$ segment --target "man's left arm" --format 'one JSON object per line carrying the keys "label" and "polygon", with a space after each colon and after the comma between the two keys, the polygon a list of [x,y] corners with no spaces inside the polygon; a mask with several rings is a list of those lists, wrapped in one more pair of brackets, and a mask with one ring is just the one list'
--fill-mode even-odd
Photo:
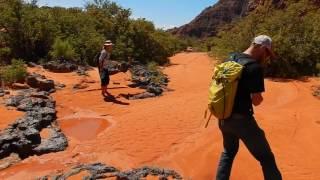
{"label": "man's left arm", "polygon": [[256,65],[258,66],[254,66],[251,70],[250,79],[249,85],[250,83],[250,88],[249,88],[251,95],[253,105],[256,106],[260,105],[262,103],[263,99],[262,93],[265,91],[264,78],[264,74],[263,69],[260,65]]}

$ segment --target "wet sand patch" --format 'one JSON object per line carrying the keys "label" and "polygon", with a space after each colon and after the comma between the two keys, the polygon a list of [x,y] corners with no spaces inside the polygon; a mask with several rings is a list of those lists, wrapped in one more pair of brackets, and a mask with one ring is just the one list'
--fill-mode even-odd
{"label": "wet sand patch", "polygon": [[69,137],[71,137],[81,141],[93,140],[94,139],[102,132],[108,127],[110,126],[110,124],[106,119],[100,118],[96,118],[84,117],[86,118],[78,117],[80,118],[75,118],[65,119],[59,120],[59,124],[63,132]]}

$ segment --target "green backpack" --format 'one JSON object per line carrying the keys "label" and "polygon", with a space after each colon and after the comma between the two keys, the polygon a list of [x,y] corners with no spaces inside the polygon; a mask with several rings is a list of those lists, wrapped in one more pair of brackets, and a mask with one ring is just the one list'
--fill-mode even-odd
{"label": "green backpack", "polygon": [[[254,61],[245,57],[241,57],[241,55],[233,53],[235,54],[231,54],[229,61],[227,61],[218,65],[214,68],[214,73],[211,84],[209,90],[209,94],[208,109],[211,113],[206,125],[207,128],[212,114],[218,119],[222,120],[226,119],[230,117],[232,112],[235,98],[237,92],[238,84],[239,80],[240,80],[243,68],[250,63],[254,62]],[[205,118],[207,114],[207,110],[205,116]]]}

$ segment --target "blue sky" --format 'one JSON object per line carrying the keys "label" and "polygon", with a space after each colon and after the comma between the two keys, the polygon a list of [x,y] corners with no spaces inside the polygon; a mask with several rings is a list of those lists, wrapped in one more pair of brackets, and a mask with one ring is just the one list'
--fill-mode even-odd
{"label": "blue sky", "polygon": [[[180,26],[189,22],[196,16],[205,8],[214,4],[218,1],[216,0],[112,0],[123,7],[132,9],[133,15],[134,18],[143,17],[154,22],[157,27],[162,28],[171,28],[175,26]],[[38,3],[40,5],[57,6],[70,7],[83,7],[87,0],[39,0]]]}

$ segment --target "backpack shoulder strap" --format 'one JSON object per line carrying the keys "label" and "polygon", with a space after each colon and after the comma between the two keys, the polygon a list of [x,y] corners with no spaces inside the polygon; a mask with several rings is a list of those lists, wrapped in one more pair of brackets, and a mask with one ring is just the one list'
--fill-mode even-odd
{"label": "backpack shoulder strap", "polygon": [[248,66],[247,65],[256,63],[256,61],[252,59],[248,58],[239,58],[236,62],[244,66]]}
{"label": "backpack shoulder strap", "polygon": [[95,62],[100,72],[101,67],[99,66],[101,66],[100,61],[101,52],[98,52],[95,57]]}
{"label": "backpack shoulder strap", "polygon": [[256,61],[245,55],[240,53],[230,53],[230,55],[228,59],[228,61],[234,61],[244,66],[246,66],[250,64],[256,63]]}

